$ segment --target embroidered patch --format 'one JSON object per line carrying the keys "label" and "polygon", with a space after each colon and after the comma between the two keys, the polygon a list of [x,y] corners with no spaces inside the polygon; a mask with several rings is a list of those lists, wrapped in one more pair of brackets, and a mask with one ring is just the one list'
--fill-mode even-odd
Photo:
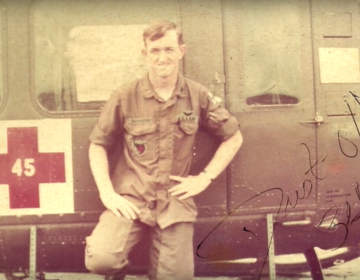
{"label": "embroidered patch", "polygon": [[176,118],[178,122],[186,122],[197,123],[198,121],[198,116],[195,115],[194,111],[188,111],[184,110],[179,115],[178,114]]}
{"label": "embroidered patch", "polygon": [[132,144],[132,148],[134,153],[140,156],[145,154],[145,153],[147,149],[147,144],[146,140],[140,139],[134,139]]}
{"label": "embroidered patch", "polygon": [[222,101],[222,99],[220,97],[216,96],[212,93],[209,91],[207,96],[208,96],[209,101],[213,104],[216,105],[220,104]]}

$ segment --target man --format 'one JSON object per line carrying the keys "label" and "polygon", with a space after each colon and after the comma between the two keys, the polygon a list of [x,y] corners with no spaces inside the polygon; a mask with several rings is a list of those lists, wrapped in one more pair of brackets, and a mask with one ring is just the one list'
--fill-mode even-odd
{"label": "man", "polygon": [[[127,255],[140,239],[145,237],[151,239],[149,279],[171,279],[188,280],[193,278],[194,265],[193,254],[193,223],[196,218],[196,207],[192,198],[206,189],[209,185],[228,165],[242,144],[242,139],[236,119],[230,116],[226,109],[221,107],[217,99],[199,84],[183,77],[179,73],[179,63],[186,51],[181,32],[174,23],[165,21],[150,25],[143,33],[144,45],[143,55],[148,63],[148,76],[122,87],[114,93],[104,107],[90,138],[89,156],[91,169],[103,203],[107,209],[101,216],[98,224],[91,235],[86,240],[87,244],[85,261],[88,269],[95,273],[106,275],[106,279],[123,279],[128,265]],[[203,172],[195,176],[187,176],[190,168],[194,138],[200,124],[223,141]],[[110,180],[107,153],[120,139],[124,139],[124,151],[116,166]]]}

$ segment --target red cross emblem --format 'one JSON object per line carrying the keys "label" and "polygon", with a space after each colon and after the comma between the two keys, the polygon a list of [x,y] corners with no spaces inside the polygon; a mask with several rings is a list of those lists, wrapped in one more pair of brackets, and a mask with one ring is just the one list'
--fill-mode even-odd
{"label": "red cross emblem", "polygon": [[38,148],[38,134],[37,127],[28,127],[24,128],[7,128],[8,150],[8,154],[0,154],[0,184],[9,184],[10,206],[11,209],[26,208],[40,208],[39,187],[39,183],[56,183],[65,182],[65,170],[64,153],[39,153]]}

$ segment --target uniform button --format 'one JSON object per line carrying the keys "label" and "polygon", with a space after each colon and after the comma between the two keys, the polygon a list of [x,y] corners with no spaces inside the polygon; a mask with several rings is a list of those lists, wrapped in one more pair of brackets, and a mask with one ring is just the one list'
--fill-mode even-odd
{"label": "uniform button", "polygon": [[148,203],[147,206],[150,210],[152,210],[156,208],[156,201],[152,201]]}

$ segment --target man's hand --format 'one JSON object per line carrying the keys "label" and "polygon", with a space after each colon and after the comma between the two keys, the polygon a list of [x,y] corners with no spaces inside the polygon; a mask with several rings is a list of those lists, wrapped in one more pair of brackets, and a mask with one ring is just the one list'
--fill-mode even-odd
{"label": "man's hand", "polygon": [[194,176],[183,177],[177,176],[169,176],[170,179],[181,183],[169,189],[169,193],[173,196],[178,196],[179,200],[183,200],[196,195],[202,192],[203,191],[210,185],[211,181],[202,173],[198,174],[200,175]]}
{"label": "man's hand", "polygon": [[133,220],[137,218],[140,212],[140,210],[131,202],[115,192],[111,192],[109,193],[103,194],[101,195],[101,199],[105,207],[113,212],[115,216],[119,217],[123,216],[128,219],[132,219]]}

